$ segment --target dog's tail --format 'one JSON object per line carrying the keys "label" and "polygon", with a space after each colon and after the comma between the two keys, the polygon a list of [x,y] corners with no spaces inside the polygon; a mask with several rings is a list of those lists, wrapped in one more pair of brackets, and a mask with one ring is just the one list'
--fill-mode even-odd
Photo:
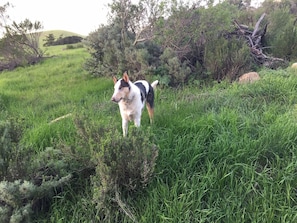
{"label": "dog's tail", "polygon": [[155,80],[155,81],[151,83],[151,85],[155,91],[157,84],[158,86],[159,81],[157,80]]}

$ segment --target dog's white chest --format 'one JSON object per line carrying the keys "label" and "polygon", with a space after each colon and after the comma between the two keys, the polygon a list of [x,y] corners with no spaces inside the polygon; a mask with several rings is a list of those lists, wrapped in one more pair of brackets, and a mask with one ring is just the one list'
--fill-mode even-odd
{"label": "dog's white chest", "polygon": [[128,105],[124,103],[120,103],[120,109],[122,117],[126,119],[127,120],[131,121],[136,119],[140,117],[141,115],[142,110],[144,106],[139,104],[138,106],[132,105],[134,106],[128,106]]}

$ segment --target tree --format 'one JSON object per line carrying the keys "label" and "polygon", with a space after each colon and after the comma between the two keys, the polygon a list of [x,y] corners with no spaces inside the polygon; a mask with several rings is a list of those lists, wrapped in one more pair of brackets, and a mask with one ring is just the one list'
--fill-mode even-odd
{"label": "tree", "polygon": [[11,25],[7,25],[6,19],[9,18],[6,14],[6,9],[11,5],[7,4],[0,8],[1,21],[1,26],[4,31],[4,35],[2,39],[0,39],[0,56],[1,60],[0,65],[0,71],[4,69],[12,69],[18,66],[30,64],[34,64],[38,62],[42,59],[43,55],[43,51],[39,47],[39,41],[41,33],[40,31],[43,27],[41,23],[37,21],[33,23],[30,20],[26,19],[18,24],[13,21]]}
{"label": "tree", "polygon": [[42,45],[46,46],[50,46],[54,45],[55,39],[54,35],[51,33],[47,35],[43,41],[46,42]]}
{"label": "tree", "polygon": [[296,4],[292,1],[283,1],[279,3],[275,2],[274,1],[273,5],[269,4],[269,6],[265,1],[264,7],[268,9],[273,6],[273,10],[268,14],[269,23],[268,28],[267,35],[265,39],[266,45],[267,45],[266,52],[275,56],[285,58],[289,60],[296,59],[297,57],[297,44],[296,13]]}
{"label": "tree", "polygon": [[216,4],[212,0],[200,1],[191,6],[187,4],[173,0],[162,1],[156,0],[140,0],[138,5],[132,4],[130,0],[114,0],[110,6],[112,15],[109,26],[103,26],[87,38],[88,45],[92,56],[87,62],[87,66],[93,75],[105,75],[109,76],[128,70],[134,77],[141,77],[145,74],[156,75],[167,84],[173,86],[185,83],[194,80],[219,80],[226,79],[232,81],[237,79],[241,74],[262,67],[274,68],[286,66],[285,58],[291,60],[296,57],[296,41],[297,37],[295,12],[297,7],[291,0],[285,0],[280,3],[268,4],[256,9],[251,7],[251,0],[229,0]]}
{"label": "tree", "polygon": [[[4,27],[6,26],[6,22],[9,17],[6,13],[7,8],[10,7],[10,3],[7,3],[2,6],[0,6],[0,29],[4,34],[4,29],[5,31]],[[0,36],[1,38],[1,33]]]}
{"label": "tree", "polygon": [[6,32],[3,38],[1,39],[0,44],[1,54],[5,59],[1,62],[2,66],[1,70],[4,68],[12,69],[16,67],[21,65],[34,64],[40,61],[43,55],[43,51],[39,47],[39,40],[41,33],[37,31],[42,28],[41,22],[32,23],[27,19],[19,24],[15,22],[10,26],[6,26]]}

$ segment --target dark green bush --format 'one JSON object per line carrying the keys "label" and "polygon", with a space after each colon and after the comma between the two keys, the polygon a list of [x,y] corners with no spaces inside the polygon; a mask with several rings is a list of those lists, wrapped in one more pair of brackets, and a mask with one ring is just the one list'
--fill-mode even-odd
{"label": "dark green bush", "polygon": [[[122,74],[127,69],[136,79],[148,74],[157,76],[162,84],[174,86],[195,81],[205,80],[209,81],[226,79],[232,81],[236,80],[238,76],[262,66],[273,68],[287,65],[286,60],[292,60],[297,57],[296,43],[297,35],[295,24],[296,5],[289,1],[275,2],[268,0],[263,3],[263,7],[251,10],[249,6],[250,2],[226,1],[215,5],[210,1],[206,2],[208,7],[190,7],[186,4],[172,6],[169,15],[152,18],[153,22],[143,34],[143,41],[137,41],[140,30],[131,29],[130,25],[135,23],[130,14],[122,19],[123,12],[129,12],[130,8],[113,8],[114,15],[109,26],[104,26],[89,35],[87,42],[92,57],[86,61],[86,69],[95,75],[104,76],[110,76],[116,74]],[[261,35],[261,41],[257,44],[264,55],[252,55],[251,37],[241,35],[235,24],[235,20],[253,33],[254,29],[258,29],[256,35]],[[257,21],[265,11],[265,18],[257,26]],[[134,5],[134,9],[138,7],[142,10],[141,6]],[[136,18],[142,19],[142,16]]]}
{"label": "dark green bush", "polygon": [[288,60],[295,59],[297,58],[297,31],[295,23],[296,23],[296,18],[291,16],[289,6],[284,8],[277,8],[269,14],[269,23],[267,35],[266,40],[268,46],[270,46],[265,50],[270,54],[280,58],[284,58]]}
{"label": "dark green bush", "polygon": [[91,54],[91,58],[87,60],[85,66],[88,71],[94,75],[103,76],[110,76],[116,74],[122,74],[123,71],[128,70],[135,79],[142,78],[147,74],[156,75],[162,84],[174,86],[181,84],[185,84],[196,79],[222,79],[227,78],[233,80],[241,73],[249,69],[252,61],[249,55],[249,50],[244,39],[230,39],[226,34],[235,28],[232,26],[234,17],[239,14],[239,10],[231,4],[225,3],[213,7],[192,9],[186,7],[182,7],[174,10],[168,19],[158,18],[154,28],[154,39],[145,41],[142,43],[133,44],[136,38],[135,33],[131,32],[127,27],[120,24],[117,17],[113,20],[112,25],[102,27],[88,36],[86,42]]}
{"label": "dark green bush", "polygon": [[[190,75],[191,74],[191,70],[189,66],[187,66],[187,61],[181,62],[178,57],[175,53],[171,48],[166,48],[163,53],[160,57],[160,59],[162,66],[161,68],[165,74],[168,78],[168,83],[164,83],[160,82],[163,84],[168,84],[172,86],[178,85],[180,84],[184,84]],[[161,80],[164,80],[161,74]]]}
{"label": "dark green bush", "polygon": [[205,67],[207,68],[207,72],[212,76],[210,78],[220,81],[225,78],[229,80],[234,81],[238,76],[251,68],[253,64],[252,61],[252,56],[251,58],[249,47],[245,44],[243,40],[233,38],[228,40],[222,37],[213,42],[216,44],[213,46],[208,46],[208,49],[206,53],[205,60]]}
{"label": "dark green bush", "polygon": [[92,57],[86,60],[85,67],[92,75],[97,76],[111,76],[119,73],[120,74],[129,67],[126,59],[124,55],[125,53],[124,48],[125,44],[122,39],[120,27],[117,25],[107,27],[101,27],[96,31],[91,33],[86,39],[85,43],[90,52]]}
{"label": "dark green bush", "polygon": [[[23,130],[23,119],[10,118],[6,121],[0,121],[0,210],[1,222],[32,222],[32,218],[33,214],[47,208],[52,197],[62,191],[62,186],[68,183],[76,181],[85,170],[91,170],[88,153],[84,152],[85,155],[78,155],[76,151],[62,144],[57,144],[57,148],[49,147],[38,153],[33,148],[26,148],[22,146],[21,141]],[[91,175],[84,174],[86,178]],[[40,206],[41,202],[44,205]]]}
{"label": "dark green bush", "polygon": [[0,180],[14,180],[25,177],[27,173],[25,162],[27,161],[30,152],[25,150],[19,146],[19,142],[20,142],[23,130],[23,123],[22,125],[23,119],[9,118],[8,120],[4,120],[0,121],[0,137],[1,135],[0,142]]}
{"label": "dark green bush", "polygon": [[124,201],[125,195],[133,196],[133,192],[138,191],[147,186],[151,179],[158,154],[158,149],[153,143],[152,137],[137,129],[132,129],[131,136],[126,139],[123,138],[120,133],[111,133],[101,145],[100,151],[97,152],[94,157],[97,164],[96,169],[96,174],[92,179],[94,191],[93,199],[101,213],[99,218],[106,217],[111,218],[113,217],[107,215],[110,210],[106,213],[106,209],[113,209],[114,207],[121,210],[132,219],[135,219],[129,207]]}
{"label": "dark green bush", "polygon": [[133,214],[128,206],[124,201],[127,195],[132,196],[136,194],[148,185],[152,177],[158,154],[158,148],[154,143],[155,139],[153,134],[149,128],[130,128],[129,137],[123,137],[121,132],[116,129],[111,128],[107,129],[99,128],[93,124],[81,119],[76,121],[77,128],[80,136],[81,146],[90,149],[92,158],[91,160],[95,167],[95,174],[91,179],[93,190],[93,201],[98,210],[97,218],[101,221],[105,220],[115,222],[115,214],[121,210],[132,219],[134,219]]}

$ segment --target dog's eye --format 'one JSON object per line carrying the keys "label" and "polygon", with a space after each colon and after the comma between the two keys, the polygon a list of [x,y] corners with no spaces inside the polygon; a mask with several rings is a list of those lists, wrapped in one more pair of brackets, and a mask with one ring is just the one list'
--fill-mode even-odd
{"label": "dog's eye", "polygon": [[123,87],[121,86],[117,89],[121,90]]}

